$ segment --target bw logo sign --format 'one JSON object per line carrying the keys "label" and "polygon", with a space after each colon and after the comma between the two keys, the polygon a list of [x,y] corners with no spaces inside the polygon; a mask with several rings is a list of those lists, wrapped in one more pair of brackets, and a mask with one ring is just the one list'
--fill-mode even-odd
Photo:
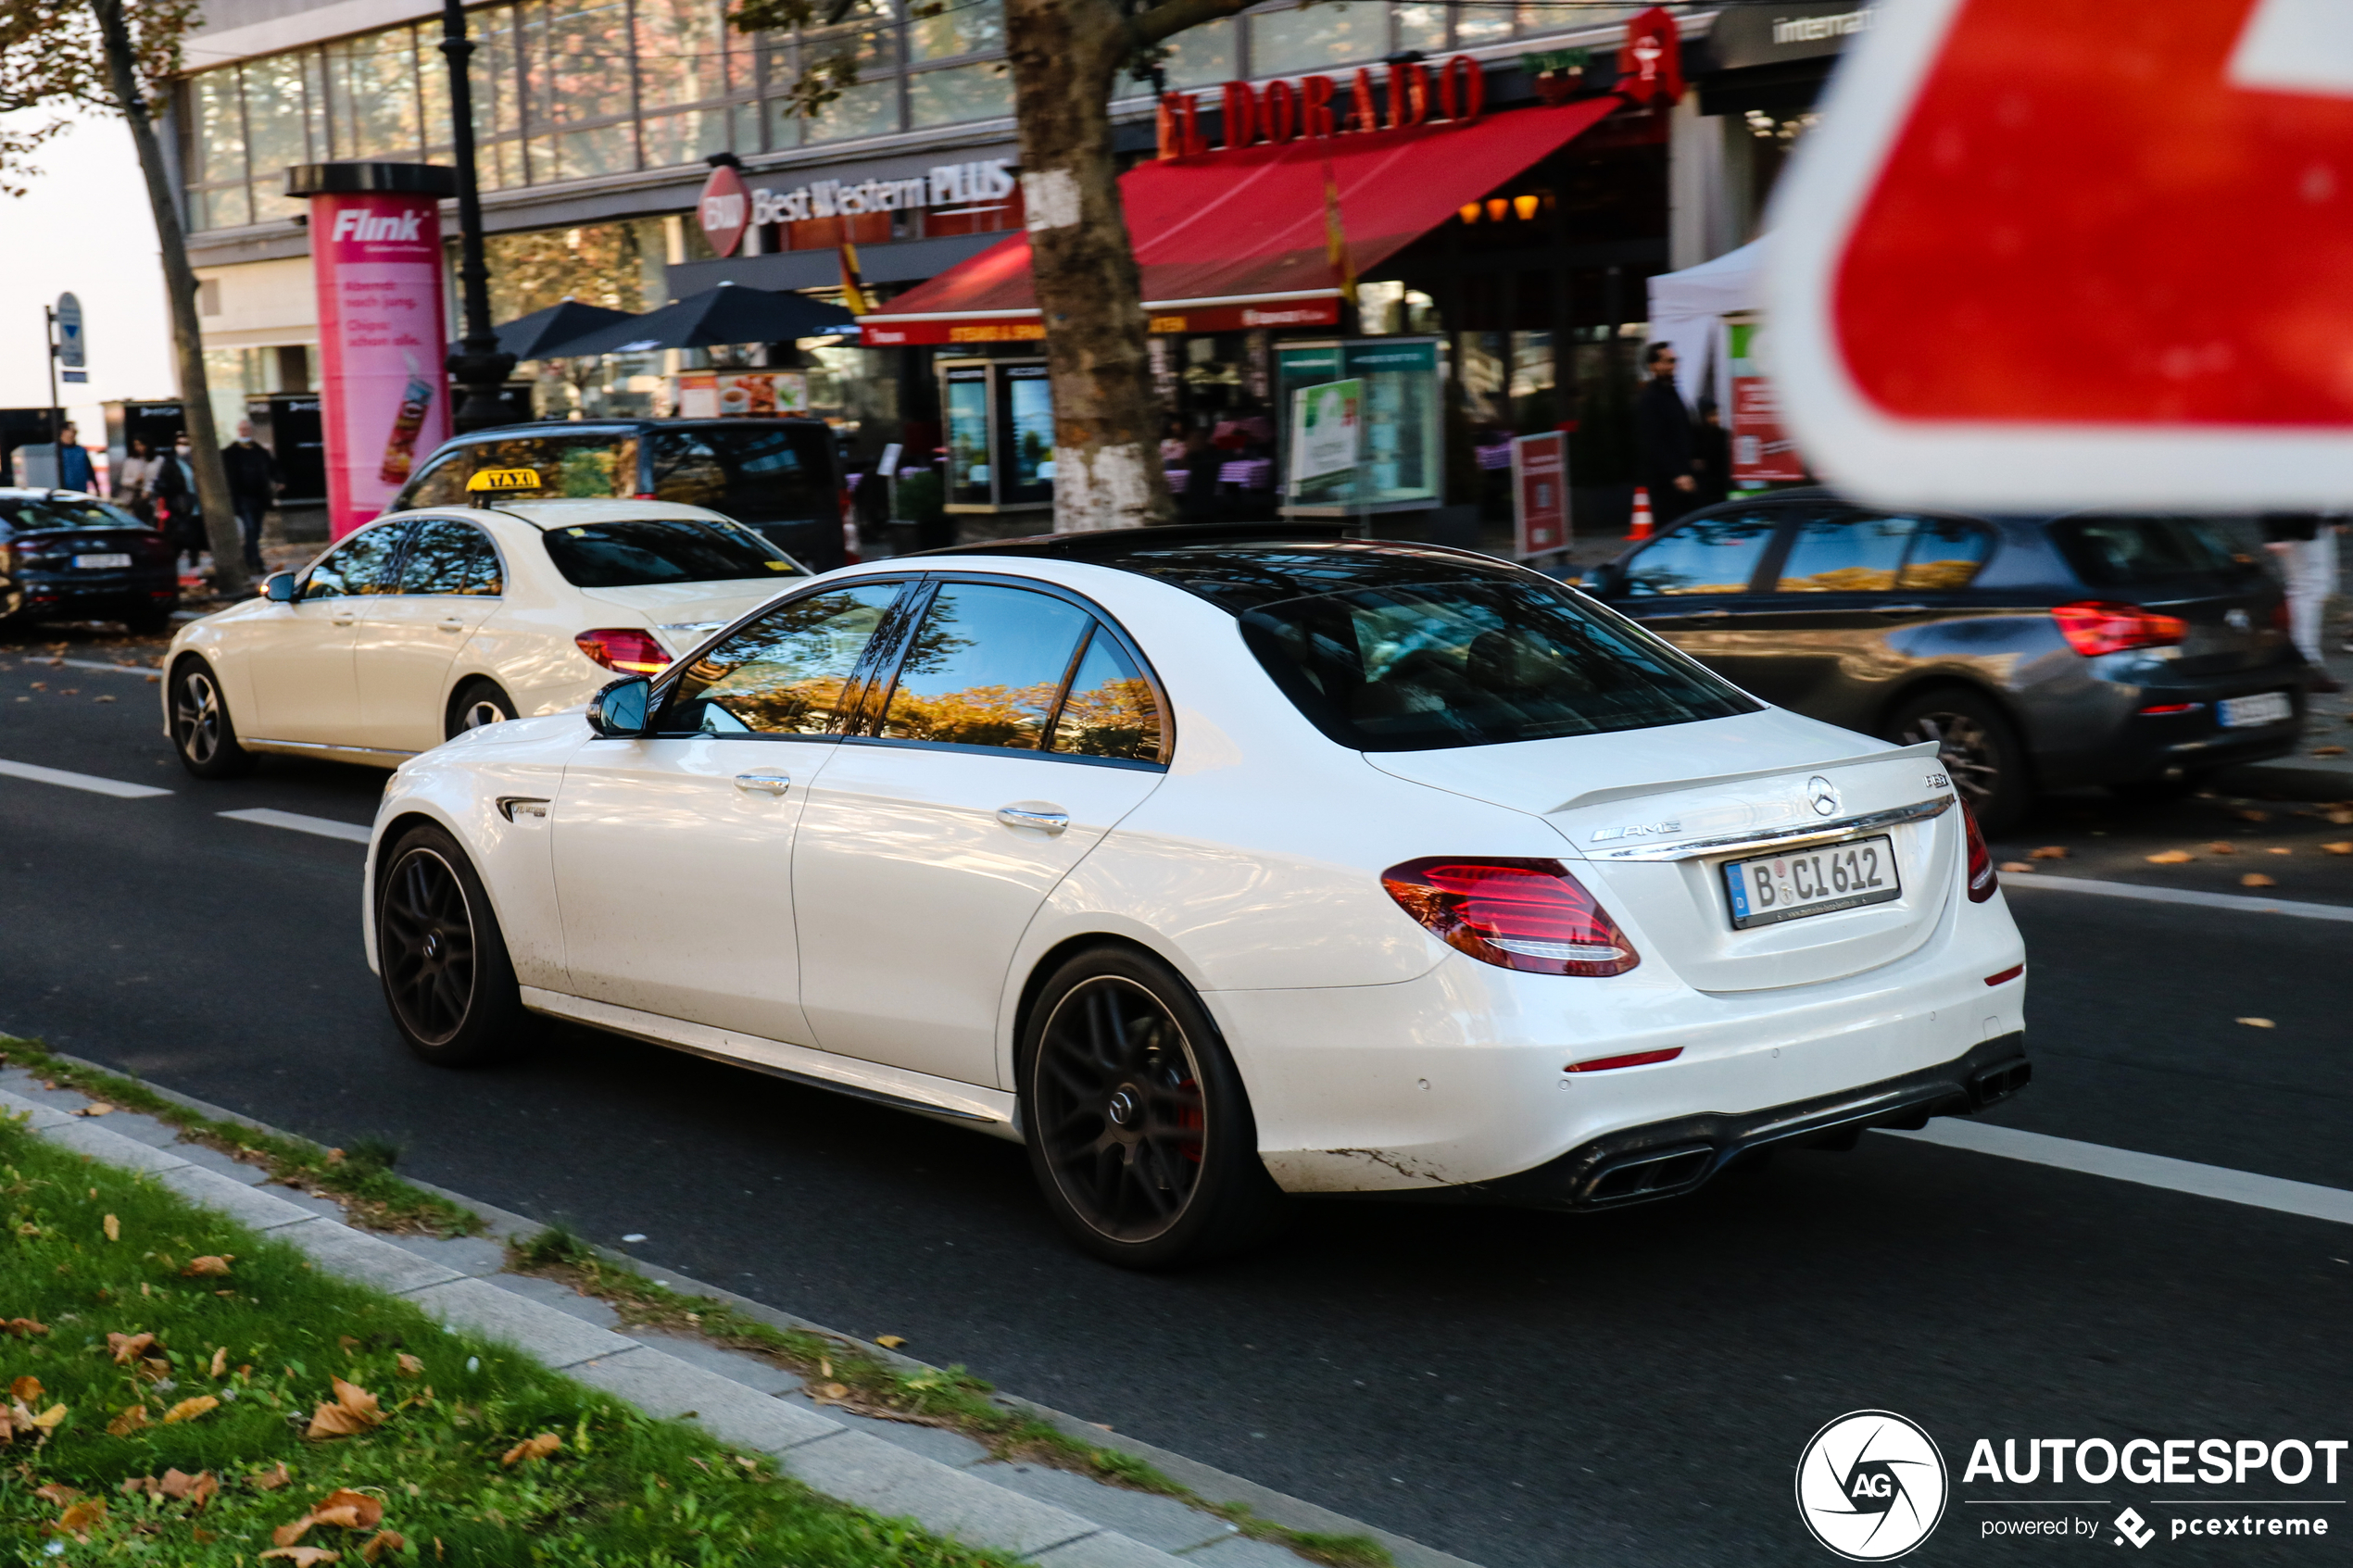
{"label": "bw logo sign", "polygon": [[1805,1446],[1796,1474],[1798,1511],[1810,1532],[1830,1550],[1853,1562],[1882,1562],[1905,1555],[1927,1537],[1939,1523],[1947,1502],[1948,1478],[1941,1454],[1924,1430],[1906,1418],[1884,1411],[1849,1412],[1826,1425]]}

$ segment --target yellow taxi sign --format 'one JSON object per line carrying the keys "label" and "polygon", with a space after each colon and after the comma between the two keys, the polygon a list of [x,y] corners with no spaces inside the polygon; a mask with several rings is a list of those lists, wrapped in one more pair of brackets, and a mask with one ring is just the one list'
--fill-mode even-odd
{"label": "yellow taxi sign", "polygon": [[467,488],[470,493],[495,492],[535,491],[543,488],[543,480],[535,469],[488,469],[475,472],[468,482]]}

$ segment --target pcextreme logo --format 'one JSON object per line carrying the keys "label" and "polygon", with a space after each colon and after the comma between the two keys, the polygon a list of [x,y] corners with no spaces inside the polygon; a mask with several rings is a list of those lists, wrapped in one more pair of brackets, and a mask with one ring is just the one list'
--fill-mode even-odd
{"label": "pcextreme logo", "polygon": [[1806,1444],[1796,1472],[1796,1499],[1801,1518],[1818,1542],[1840,1557],[1857,1562],[1883,1562],[1905,1555],[1927,1538],[1944,1514],[1949,1480],[1942,1455],[1924,1429],[1906,1418],[1887,1411],[1854,1411],[1827,1424]]}

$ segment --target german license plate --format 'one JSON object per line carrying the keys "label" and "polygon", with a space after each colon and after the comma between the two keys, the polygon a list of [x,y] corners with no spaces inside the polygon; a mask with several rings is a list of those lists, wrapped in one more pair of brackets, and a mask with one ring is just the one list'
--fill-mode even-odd
{"label": "german license plate", "polygon": [[1746,929],[1896,899],[1902,893],[1889,837],[1876,836],[1732,862],[1723,867],[1734,929]]}
{"label": "german license plate", "polygon": [[2288,721],[2294,715],[2290,696],[2285,692],[2271,692],[2221,700],[2218,705],[2221,726],[2226,728],[2253,727]]}
{"label": "german license plate", "polygon": [[78,570],[103,570],[129,568],[132,564],[132,558],[128,553],[78,554],[71,558],[71,565]]}

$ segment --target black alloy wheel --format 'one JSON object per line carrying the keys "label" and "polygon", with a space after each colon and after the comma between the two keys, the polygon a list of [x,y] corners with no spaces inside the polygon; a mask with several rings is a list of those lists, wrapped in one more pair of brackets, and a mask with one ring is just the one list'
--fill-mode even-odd
{"label": "black alloy wheel", "polygon": [[1254,1128],[1240,1081],[1203,1009],[1176,975],[1143,953],[1106,947],[1065,962],[1038,997],[1025,1033],[1023,1116],[1034,1172],[1056,1217],[1077,1242],[1099,1257],[1128,1267],[1157,1268],[1196,1261],[1251,1241],[1268,1228],[1281,1199],[1256,1154]]}
{"label": "black alloy wheel", "polygon": [[1889,721],[1887,737],[1909,745],[1931,740],[1938,746],[1941,765],[1988,835],[2005,831],[2022,816],[2032,797],[2024,749],[2007,718],[1989,700],[1966,689],[1953,688],[1929,692],[1903,705]]}
{"label": "black alloy wheel", "polygon": [[382,986],[396,1024],[412,1051],[436,1065],[467,1066],[505,1057],[525,1043],[528,1022],[500,932],[481,882],[453,841],[436,828],[418,827],[405,834],[390,852],[379,885],[376,935]]}
{"label": "black alloy wheel", "polygon": [[512,699],[498,686],[489,681],[476,680],[464,686],[451,702],[445,737],[454,739],[463,732],[515,719],[518,713]]}
{"label": "black alloy wheel", "polygon": [[169,695],[170,731],[176,753],[186,771],[196,777],[210,780],[239,776],[252,770],[255,758],[237,742],[235,729],[213,671],[199,658],[184,659],[172,673]]}

